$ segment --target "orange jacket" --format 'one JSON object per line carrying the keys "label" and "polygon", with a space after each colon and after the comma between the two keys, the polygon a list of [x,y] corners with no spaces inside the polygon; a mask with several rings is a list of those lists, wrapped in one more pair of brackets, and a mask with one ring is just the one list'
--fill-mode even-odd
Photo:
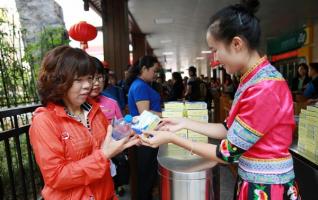
{"label": "orange jacket", "polygon": [[90,199],[101,200],[110,200],[117,199],[114,192],[113,181],[110,172],[110,161],[106,159],[103,153],[101,152],[100,147],[105,138],[108,122],[99,108],[98,104],[90,100],[87,101],[93,106],[88,115],[91,131],[80,123],[66,114],[64,107],[53,104],[50,104],[46,107],[41,107],[35,110],[30,130],[30,139],[34,152],[37,163],[39,165],[45,184],[41,194],[45,200],[86,200]]}

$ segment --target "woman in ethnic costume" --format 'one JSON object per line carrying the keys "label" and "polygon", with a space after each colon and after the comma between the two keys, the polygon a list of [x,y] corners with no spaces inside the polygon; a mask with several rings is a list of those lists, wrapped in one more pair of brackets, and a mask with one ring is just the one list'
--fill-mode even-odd
{"label": "woman in ethnic costume", "polygon": [[[239,4],[229,6],[216,13],[212,18],[207,33],[207,41],[214,53],[216,59],[221,62],[229,75],[240,71],[242,75],[228,118],[223,124],[199,122],[184,118],[176,119],[163,119],[158,131],[144,132],[155,137],[143,138],[143,144],[154,147],[171,142],[201,156],[223,163],[238,163],[238,178],[236,186],[236,193],[234,198],[240,200],[253,199],[295,200],[300,198],[294,179],[293,161],[288,149],[292,142],[294,125],[292,96],[286,82],[281,75],[269,62],[266,57],[261,57],[258,49],[260,41],[260,29],[259,20],[254,14],[260,4],[257,0],[247,0]],[[216,145],[190,141],[171,133],[184,128],[189,129],[212,138],[221,139],[220,145]]]}

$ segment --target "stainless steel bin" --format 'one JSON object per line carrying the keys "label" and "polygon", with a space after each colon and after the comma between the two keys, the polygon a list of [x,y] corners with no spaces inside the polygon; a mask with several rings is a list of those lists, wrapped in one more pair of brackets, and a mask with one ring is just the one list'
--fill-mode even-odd
{"label": "stainless steel bin", "polygon": [[212,169],[217,163],[212,161],[207,160],[195,155],[191,155],[188,151],[170,144],[168,145],[162,145],[159,150],[158,156],[158,160],[159,166],[158,171],[160,178],[160,194],[161,200],[214,200],[213,182],[212,175]]}

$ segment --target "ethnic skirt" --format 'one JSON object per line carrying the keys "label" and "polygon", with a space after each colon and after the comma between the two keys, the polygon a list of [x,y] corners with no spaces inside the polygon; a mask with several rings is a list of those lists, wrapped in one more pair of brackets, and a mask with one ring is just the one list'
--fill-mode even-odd
{"label": "ethnic skirt", "polygon": [[297,184],[294,180],[284,184],[260,184],[252,183],[245,181],[239,177],[238,178],[238,182],[237,180],[234,196],[234,200],[301,200]]}

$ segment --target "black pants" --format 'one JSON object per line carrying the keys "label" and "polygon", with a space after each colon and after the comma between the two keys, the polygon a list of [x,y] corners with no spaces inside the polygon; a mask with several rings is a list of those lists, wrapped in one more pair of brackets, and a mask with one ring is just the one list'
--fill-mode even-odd
{"label": "black pants", "polygon": [[151,147],[139,146],[141,147],[137,147],[137,199],[140,200],[152,200],[152,191],[157,179],[158,175],[157,169],[158,167],[157,157],[158,151],[158,147],[157,149],[149,148]]}

